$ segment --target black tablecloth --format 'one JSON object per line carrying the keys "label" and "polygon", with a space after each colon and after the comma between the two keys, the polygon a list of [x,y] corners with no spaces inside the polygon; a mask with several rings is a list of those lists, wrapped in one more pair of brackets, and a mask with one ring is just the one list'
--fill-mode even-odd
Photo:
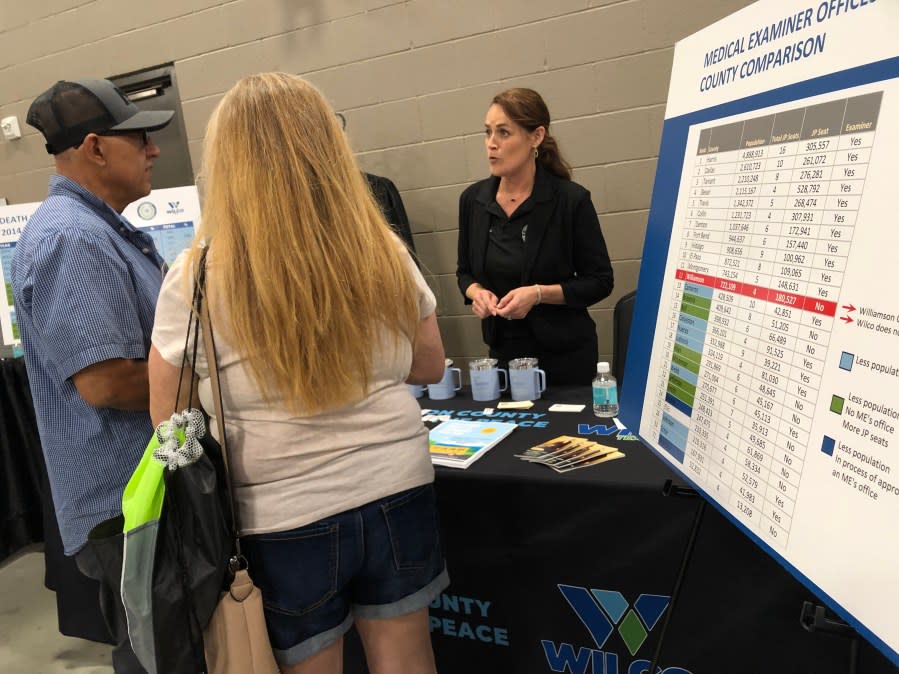
{"label": "black tablecloth", "polygon": [[[465,470],[438,466],[439,480],[461,479],[467,482],[478,480],[518,480],[570,486],[576,484],[656,491],[660,491],[666,480],[675,479],[675,475],[631,434],[622,433],[611,419],[599,419],[593,414],[590,387],[561,387],[550,389],[529,410],[499,410],[495,402],[487,403],[471,400],[467,386],[459,396],[448,400],[431,400],[426,397],[419,399],[420,406],[434,417],[448,412],[453,418],[479,420],[492,419],[520,424],[515,431]],[[560,474],[544,466],[519,460],[515,455],[530,447],[561,435],[579,436],[619,448],[627,457],[596,466]],[[548,408],[555,403],[584,404],[584,411],[577,413],[549,412]],[[494,409],[489,417],[481,416],[485,409]],[[634,440],[621,440],[625,436]],[[427,422],[432,427],[437,422]]]}
{"label": "black tablecloth", "polygon": [[42,482],[46,482],[45,471],[36,424],[34,410],[23,359],[0,359],[0,473],[2,480],[0,487],[0,562],[26,545],[43,540],[42,508],[41,504]]}
{"label": "black tablecloth", "polygon": [[45,564],[45,586],[56,591],[58,628],[62,634],[110,643],[111,639],[99,609],[97,583],[79,573],[73,558],[65,556],[52,502],[24,360],[19,359],[0,359],[0,562],[18,550],[32,543],[44,542]]}
{"label": "black tablecloth", "polygon": [[[678,481],[668,467],[643,445],[592,414],[589,388],[552,389],[527,413],[546,415],[521,421],[549,422],[547,428],[520,427],[466,470],[438,468],[436,484],[451,586],[431,608],[432,637],[440,674],[502,673],[643,674],[651,660],[700,499],[664,495],[661,490],[667,479]],[[850,642],[841,636],[803,631],[798,621],[802,602],[816,598],[713,508],[707,507],[677,606],[673,613],[659,663],[666,674],[801,674],[848,672]],[[515,458],[514,454],[558,435],[579,435],[620,448],[627,458],[562,474]],[[419,400],[422,407],[464,419],[488,405],[470,400],[467,390],[450,401]],[[896,671],[877,651],[862,641],[857,672],[892,672]],[[552,402],[579,402],[588,405],[581,414],[547,412]],[[348,672],[364,671],[357,642],[348,646]],[[577,605],[567,601],[563,588]]]}

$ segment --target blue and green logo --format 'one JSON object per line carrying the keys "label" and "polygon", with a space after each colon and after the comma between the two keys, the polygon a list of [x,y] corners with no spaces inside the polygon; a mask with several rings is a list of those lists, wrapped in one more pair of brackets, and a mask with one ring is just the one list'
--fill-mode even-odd
{"label": "blue and green logo", "polygon": [[[558,584],[559,590],[592,637],[595,646],[579,646],[568,641],[540,640],[548,666],[552,672],[566,672],[574,674],[648,674],[651,663],[645,656],[634,658],[647,640],[650,633],[658,624],[670,604],[670,596],[650,594],[641,594],[631,603],[618,591],[588,588],[563,584]],[[615,650],[603,650],[610,638],[616,631],[631,657],[629,661]],[[677,666],[658,666],[653,674],[691,674],[690,670]]]}
{"label": "blue and green logo", "polygon": [[632,656],[636,654],[669,605],[670,597],[661,595],[641,594],[631,606],[620,592],[608,590],[586,588],[561,584],[559,588],[562,594],[590,633],[600,650],[617,627],[619,635]]}

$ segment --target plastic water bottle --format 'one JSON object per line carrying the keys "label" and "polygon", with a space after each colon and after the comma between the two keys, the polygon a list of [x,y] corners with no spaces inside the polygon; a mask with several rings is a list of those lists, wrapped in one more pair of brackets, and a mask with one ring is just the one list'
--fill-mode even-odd
{"label": "plastic water bottle", "polygon": [[617,384],[616,380],[610,373],[610,367],[608,362],[598,362],[597,367],[597,374],[592,383],[593,405],[594,414],[598,417],[612,418],[616,416],[619,410]]}

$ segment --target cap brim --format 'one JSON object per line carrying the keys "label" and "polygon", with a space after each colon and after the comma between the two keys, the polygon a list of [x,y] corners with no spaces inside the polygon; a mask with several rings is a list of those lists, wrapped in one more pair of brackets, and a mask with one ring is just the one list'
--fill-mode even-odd
{"label": "cap brim", "polygon": [[148,110],[142,110],[123,122],[108,129],[111,131],[118,131],[141,130],[154,131],[165,127],[172,119],[175,111],[167,110],[154,111]]}

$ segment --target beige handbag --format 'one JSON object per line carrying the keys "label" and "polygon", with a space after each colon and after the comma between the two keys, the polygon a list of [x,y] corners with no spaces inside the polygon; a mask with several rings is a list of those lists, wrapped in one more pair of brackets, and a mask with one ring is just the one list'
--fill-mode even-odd
{"label": "beige handbag", "polygon": [[229,591],[223,594],[204,633],[205,654],[208,674],[276,674],[279,670],[273,655],[264,619],[261,593],[252,582],[247,570],[243,569],[236,572]]}
{"label": "beige handbag", "polygon": [[[234,575],[229,590],[223,593],[203,634],[206,661],[208,674],[278,674],[279,668],[274,658],[265,622],[261,592],[254,585],[246,567],[246,561],[240,554],[238,515],[234,501],[228,462],[228,454],[214,340],[208,308],[208,301],[201,304],[201,322],[208,363],[226,478],[227,489],[233,515],[236,556],[231,559],[231,571]],[[202,285],[204,275],[202,269],[199,281]]]}

